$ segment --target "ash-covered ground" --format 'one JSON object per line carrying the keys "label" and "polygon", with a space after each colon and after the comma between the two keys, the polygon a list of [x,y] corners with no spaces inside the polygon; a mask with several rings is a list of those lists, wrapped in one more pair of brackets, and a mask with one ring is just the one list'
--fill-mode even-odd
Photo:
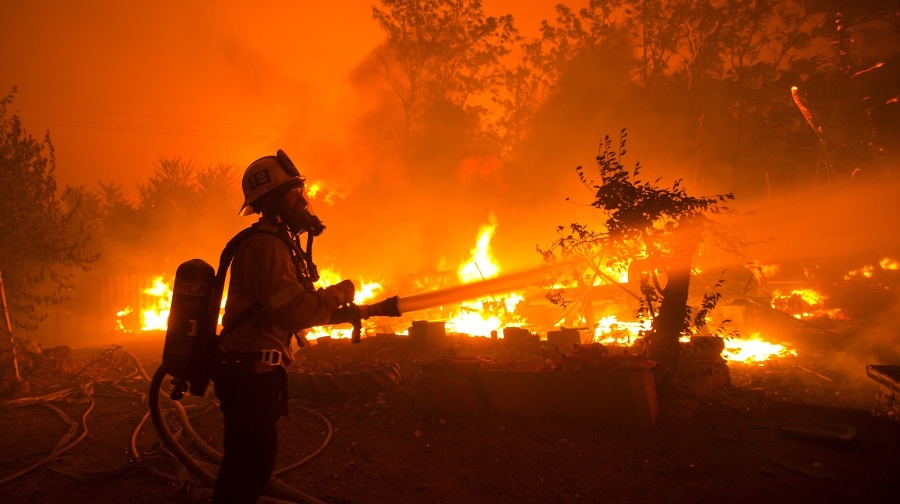
{"label": "ash-covered ground", "polygon": [[[900,464],[900,422],[873,413],[881,386],[833,356],[853,347],[852,340],[835,339],[820,349],[760,365],[728,364],[731,384],[718,386],[701,395],[660,396],[653,426],[612,424],[596,417],[563,415],[553,411],[518,414],[458,407],[467,403],[450,400],[458,411],[435,409],[435,400],[423,403],[421,365],[439,359],[495,365],[511,355],[500,342],[482,338],[450,338],[442,348],[423,348],[404,338],[365,338],[359,346],[337,340],[327,349],[314,344],[297,352],[303,371],[358,372],[396,362],[400,382],[376,392],[315,401],[292,399],[290,417],[280,420],[280,448],[277,478],[307,502],[348,503],[403,502],[441,503],[458,502],[508,503],[535,502],[759,502],[896,502]],[[74,350],[68,369],[33,375],[30,394],[2,402],[0,446],[2,502],[191,503],[209,501],[209,488],[174,459],[147,418],[148,378],[161,362],[162,338],[123,338],[121,346]],[[221,419],[209,390],[206,397],[182,400],[191,426],[212,449],[220,449]],[[176,435],[192,456],[213,472],[215,467],[178,424],[174,409],[171,416]]]}

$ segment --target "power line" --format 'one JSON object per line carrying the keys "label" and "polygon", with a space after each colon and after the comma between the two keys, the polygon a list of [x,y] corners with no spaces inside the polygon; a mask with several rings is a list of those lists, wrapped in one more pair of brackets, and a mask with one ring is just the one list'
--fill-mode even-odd
{"label": "power line", "polygon": [[59,106],[17,102],[16,104],[29,107],[34,107],[59,110],[64,110],[94,114],[101,114],[129,117],[169,121],[187,122],[216,125],[221,126],[242,127],[244,125],[223,123],[215,121],[196,119],[181,118],[139,114],[126,112],[79,108],[77,107]]}
{"label": "power line", "polygon": [[306,135],[299,137],[277,133],[273,131],[267,132],[237,132],[190,129],[175,127],[140,125],[79,120],[75,119],[64,119],[30,116],[19,116],[24,121],[35,122],[39,124],[100,130],[127,132],[186,135],[231,139],[254,140],[278,140],[289,138],[309,142],[318,140],[333,143],[340,143],[337,138],[313,137]]}
{"label": "power line", "polygon": [[[23,114],[18,113],[21,120],[49,126],[57,126],[110,131],[199,136],[217,138],[247,140],[281,140],[288,139],[307,142],[320,141],[337,144],[341,143],[340,139],[320,133],[315,135],[295,129],[279,131],[272,130],[242,131],[228,131],[176,126],[131,124],[123,122],[98,120],[74,119]],[[26,104],[18,104],[42,108],[74,111],[95,114],[104,114],[146,119],[192,123],[203,125],[228,126],[241,129],[246,126],[206,120],[176,118],[119,112],[113,112],[66,107]]]}

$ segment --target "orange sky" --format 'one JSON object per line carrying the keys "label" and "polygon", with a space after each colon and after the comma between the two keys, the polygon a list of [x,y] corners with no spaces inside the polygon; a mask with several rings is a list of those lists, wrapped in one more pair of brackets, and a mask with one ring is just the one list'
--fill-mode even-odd
{"label": "orange sky", "polygon": [[[203,166],[220,163],[242,165],[282,147],[296,158],[302,150],[343,139],[343,125],[362,104],[355,103],[346,82],[348,73],[378,43],[382,34],[371,16],[371,2],[347,0],[317,1],[199,2],[124,2],[108,0],[58,1],[4,2],[0,22],[0,90],[5,94],[15,85],[19,89],[11,108],[35,138],[49,129],[57,154],[57,178],[61,185],[93,185],[100,181],[120,183],[128,196],[136,196],[136,183],[146,183],[160,157],[193,159]],[[512,0],[484,0],[486,15],[514,14],[521,31],[534,33],[541,19],[553,18],[556,0],[542,0],[525,3]]]}

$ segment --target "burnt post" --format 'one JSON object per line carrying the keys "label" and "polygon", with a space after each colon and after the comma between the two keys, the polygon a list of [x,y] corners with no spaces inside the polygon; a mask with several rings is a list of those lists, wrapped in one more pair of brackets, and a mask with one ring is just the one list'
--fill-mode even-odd
{"label": "burnt post", "polygon": [[12,330],[7,303],[4,286],[2,278],[2,272],[0,272],[0,304],[2,308],[4,316],[6,329],[9,336],[9,341],[11,350],[13,366],[16,380],[20,385],[23,381],[19,369],[14,339],[12,334]]}

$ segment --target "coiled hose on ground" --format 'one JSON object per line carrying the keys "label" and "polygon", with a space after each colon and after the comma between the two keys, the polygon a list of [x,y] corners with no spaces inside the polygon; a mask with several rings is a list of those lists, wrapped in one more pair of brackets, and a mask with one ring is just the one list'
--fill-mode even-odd
{"label": "coiled hose on ground", "polygon": [[[167,372],[162,364],[151,379],[148,399],[151,418],[161,438],[177,459],[193,475],[210,487],[214,484],[216,477],[188,453],[175,437],[164,418],[160,404],[160,391]],[[274,477],[270,480],[269,492],[276,495],[274,500],[267,496],[259,502],[292,502],[318,504],[325,503],[292,487]],[[214,460],[221,461],[221,453],[202,443],[204,451],[208,453]],[[192,429],[186,420],[186,415],[182,415],[182,425],[196,441],[201,439]],[[325,419],[328,426],[328,436],[319,451],[330,441],[332,430],[330,422]]]}
{"label": "coiled hose on ground", "polygon": [[[80,386],[37,397],[25,397],[0,403],[0,410],[35,405],[47,407],[56,413],[69,427],[68,432],[45,457],[23,469],[0,479],[0,486],[43,466],[50,470],[84,481],[92,481],[121,476],[141,467],[160,477],[175,481],[179,478],[157,468],[159,464],[178,464],[207,486],[212,486],[216,478],[210,468],[221,461],[221,453],[204,441],[191,424],[186,409],[180,402],[172,400],[162,391],[167,374],[162,365],[151,378],[135,356],[114,346],[72,376],[81,379]],[[59,456],[73,448],[88,436],[87,420],[94,408],[94,390],[96,385],[102,384],[121,397],[132,397],[136,392],[143,396],[135,382],[151,382],[147,396],[148,410],[133,431],[130,441],[130,450],[136,463],[112,470],[92,471],[65,466],[58,461]],[[331,401],[342,400],[354,395],[378,392],[399,384],[401,371],[395,362],[367,371],[335,373],[290,373],[291,398]],[[327,427],[327,435],[319,447],[303,458],[274,471],[269,493],[274,496],[265,496],[258,502],[273,503],[319,503],[322,502],[282,482],[277,477],[307,462],[322,452],[331,440],[333,429],[328,419],[315,410],[299,407],[319,417]],[[137,439],[148,417],[151,417],[165,449],[174,457],[158,456],[143,457],[137,446]],[[130,364],[120,367],[130,367],[131,371],[117,377],[88,377],[83,371],[112,357],[117,353],[126,357]],[[86,398],[88,405],[81,415],[80,423],[73,420],[52,402],[82,400]],[[166,396],[176,414],[179,427],[173,434],[160,403],[161,395]],[[193,458],[178,440],[182,434],[187,434],[193,444],[212,464]],[[215,402],[210,402],[205,408],[215,407]]]}
{"label": "coiled hose on ground", "polygon": [[[372,370],[341,373],[289,373],[289,386],[292,398],[300,397],[321,400],[337,400],[356,395],[377,392],[398,384],[400,380],[400,369],[396,362]],[[208,486],[213,486],[216,477],[185,450],[170,429],[160,406],[160,392],[167,373],[161,364],[151,380],[148,399],[150,416],[162,440],[188,471]],[[320,453],[330,441],[333,431],[331,423],[323,415],[309,408],[303,409],[321,418],[327,426],[327,435],[320,447],[302,459],[275,471],[269,485],[269,491],[274,497],[264,496],[259,502],[324,503],[286,484],[276,477],[303,464]],[[220,463],[222,454],[204,442],[191,426],[184,407],[177,401],[173,400],[182,428],[192,439],[201,452],[216,463]]]}

